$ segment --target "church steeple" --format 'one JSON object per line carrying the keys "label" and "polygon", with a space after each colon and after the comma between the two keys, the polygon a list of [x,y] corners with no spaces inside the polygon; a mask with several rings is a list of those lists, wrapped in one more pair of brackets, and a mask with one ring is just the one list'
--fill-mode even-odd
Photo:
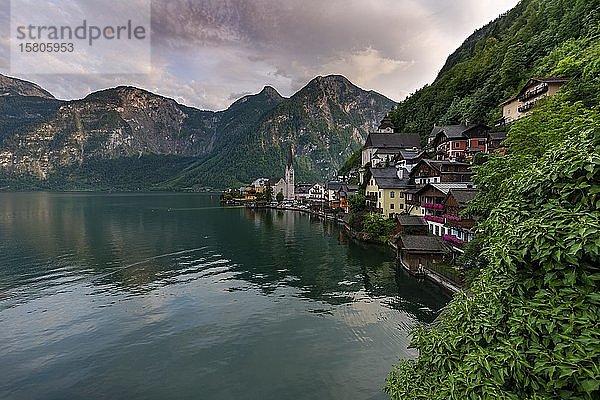
{"label": "church steeple", "polygon": [[394,133],[394,129],[395,129],[394,125],[391,119],[389,114],[387,114],[383,119],[380,124],[378,128],[378,132],[381,133]]}
{"label": "church steeple", "polygon": [[293,157],[292,146],[290,143],[288,154],[287,163],[287,167],[289,167],[293,168]]}
{"label": "church steeple", "polygon": [[295,196],[295,176],[293,162],[293,156],[292,145],[290,144],[288,152],[288,156],[287,163],[285,171],[285,182],[286,186],[284,191],[284,195],[286,200],[294,200]]}

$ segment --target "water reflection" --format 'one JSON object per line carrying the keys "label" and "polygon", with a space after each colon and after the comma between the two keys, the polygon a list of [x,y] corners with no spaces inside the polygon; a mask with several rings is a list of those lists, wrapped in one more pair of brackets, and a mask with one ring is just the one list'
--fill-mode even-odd
{"label": "water reflection", "polygon": [[408,349],[407,331],[417,322],[430,322],[449,297],[438,288],[397,272],[391,252],[349,240],[336,225],[293,212],[218,208],[218,196],[158,194],[95,194],[1,193],[0,198],[0,334],[0,364],[13,366],[0,376],[0,398],[197,398],[199,393],[210,399],[250,398],[273,399],[385,398],[379,388],[396,357],[415,357],[415,349]]}
{"label": "water reflection", "polygon": [[[281,286],[296,288],[300,296],[334,305],[340,305],[355,302],[357,294],[386,299],[389,307],[407,312],[419,319],[431,320],[449,297],[440,290],[425,282],[418,282],[409,276],[396,272],[392,254],[386,250],[349,240],[335,224],[322,222],[315,217],[287,211],[240,209],[218,209],[215,197],[203,195],[121,195],[25,193],[0,195],[0,299],[11,298],[11,304],[17,304],[54,286],[85,280],[97,285],[137,293],[145,293],[157,287],[200,278],[241,280],[258,289],[265,295],[271,295]],[[238,285],[230,290],[245,290],[249,288]],[[31,290],[31,286],[40,287],[39,291]]]}

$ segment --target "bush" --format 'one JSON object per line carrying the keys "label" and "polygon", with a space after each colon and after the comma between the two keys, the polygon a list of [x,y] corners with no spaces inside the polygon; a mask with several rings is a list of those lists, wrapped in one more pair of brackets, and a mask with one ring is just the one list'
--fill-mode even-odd
{"label": "bush", "polygon": [[396,227],[396,222],[392,219],[388,219],[384,216],[380,214],[374,213],[365,214],[363,222],[363,231],[368,235],[370,239],[383,243],[387,242],[390,234],[394,232]]}
{"label": "bush", "polygon": [[[496,171],[495,180],[500,183],[494,205],[482,225],[483,251],[489,263],[471,285],[470,292],[458,294],[446,308],[443,316],[435,327],[419,327],[413,333],[413,343],[420,350],[417,361],[402,361],[387,378],[387,391],[393,399],[463,399],[470,398],[521,399],[592,399],[600,397],[600,329],[600,296],[597,291],[600,278],[600,117],[592,111],[586,113],[590,118],[585,122],[563,110],[556,118],[563,120],[554,127],[564,132],[553,132],[555,141],[541,158],[526,158],[530,163],[522,162],[520,170]],[[524,151],[511,154],[506,161],[527,156]],[[550,107],[539,112],[555,112]]]}

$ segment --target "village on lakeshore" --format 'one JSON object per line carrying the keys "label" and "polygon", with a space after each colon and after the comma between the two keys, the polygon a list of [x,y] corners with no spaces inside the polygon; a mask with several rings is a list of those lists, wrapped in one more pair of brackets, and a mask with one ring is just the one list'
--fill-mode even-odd
{"label": "village on lakeshore", "polygon": [[276,178],[258,178],[248,185],[223,192],[221,204],[234,204],[254,208],[271,208],[301,211],[339,222],[351,236],[361,240],[391,245],[396,251],[398,265],[413,274],[426,277],[453,291],[459,291],[464,281],[464,271],[456,262],[476,233],[477,216],[465,212],[469,203],[478,194],[471,167],[481,162],[487,154],[496,153],[502,155],[506,152],[503,142],[507,137],[507,125],[528,116],[538,100],[555,94],[568,79],[556,77],[530,79],[516,95],[502,103],[502,117],[492,129],[485,124],[466,121],[458,124],[434,126],[423,144],[419,133],[398,133],[389,115],[384,118],[377,129],[369,133],[361,150],[360,167],[351,169],[349,173],[332,181],[311,183],[295,183],[294,156],[291,144],[287,150],[287,161],[284,176]]}

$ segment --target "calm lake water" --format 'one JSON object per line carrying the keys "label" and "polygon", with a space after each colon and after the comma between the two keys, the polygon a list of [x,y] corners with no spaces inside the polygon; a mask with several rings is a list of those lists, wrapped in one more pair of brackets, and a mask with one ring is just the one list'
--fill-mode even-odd
{"label": "calm lake water", "polygon": [[219,208],[216,195],[158,194],[0,193],[0,399],[383,399],[384,379],[395,361],[417,355],[408,347],[408,329],[420,322],[431,322],[450,297],[439,288],[395,271],[392,252],[349,241],[335,224],[326,224],[308,216],[292,212]]}

